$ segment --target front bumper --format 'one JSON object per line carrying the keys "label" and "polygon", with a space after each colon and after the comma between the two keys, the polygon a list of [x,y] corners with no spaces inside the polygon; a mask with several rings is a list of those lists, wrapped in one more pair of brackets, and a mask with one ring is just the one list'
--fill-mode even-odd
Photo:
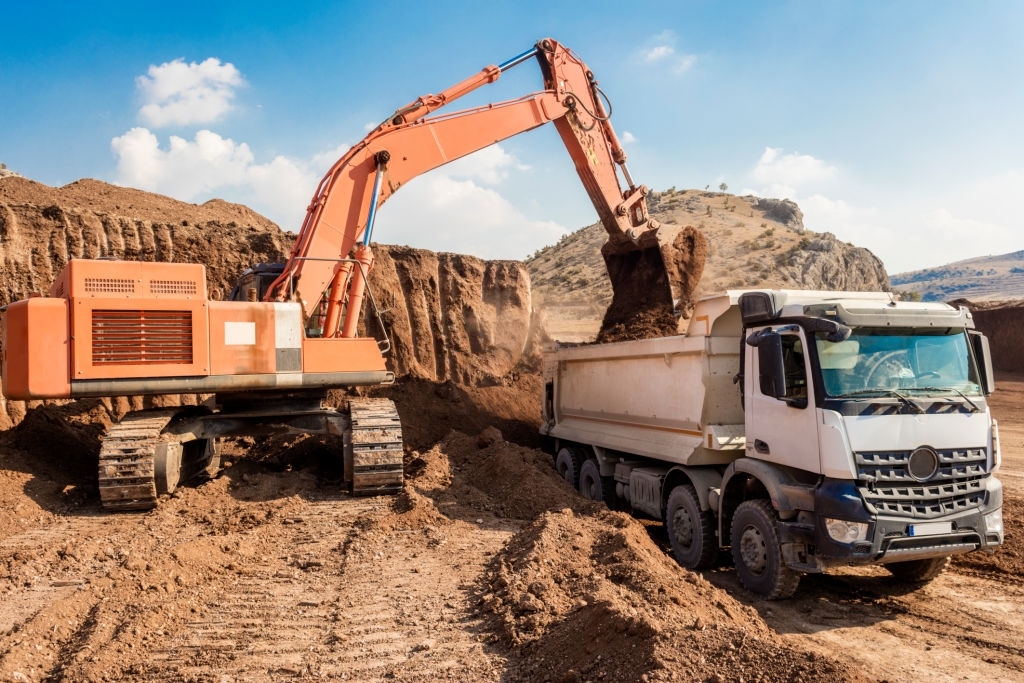
{"label": "front bumper", "polygon": [[[819,571],[830,565],[877,564],[940,557],[980,550],[992,550],[1003,543],[1003,531],[1001,523],[989,528],[1002,504],[1002,484],[996,477],[988,476],[984,484],[984,495],[980,505],[938,517],[924,519],[875,514],[865,505],[853,482],[841,480],[826,480],[815,492],[815,511],[811,514],[803,514],[793,521],[780,523],[780,535],[787,564],[802,571]],[[866,523],[869,531],[865,540],[846,543],[833,540],[824,526],[826,517]]]}

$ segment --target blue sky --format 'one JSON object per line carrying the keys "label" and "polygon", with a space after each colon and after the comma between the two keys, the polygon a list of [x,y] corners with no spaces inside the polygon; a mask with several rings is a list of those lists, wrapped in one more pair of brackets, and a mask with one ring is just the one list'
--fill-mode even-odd
{"label": "blue sky", "polygon": [[[806,228],[870,248],[892,273],[1024,249],[1018,202],[1024,193],[1024,2],[602,2],[349,2],[61,3],[44,1],[6,3],[0,25],[0,162],[33,179],[56,187],[87,176],[199,203],[215,196],[249,205],[291,231],[297,230],[317,183],[334,160],[397,107],[513,57],[548,35],[575,50],[593,70],[613,105],[612,123],[624,141],[633,180],[657,190],[727,185],[730,192],[792,198],[802,206]],[[492,258],[522,258],[597,217],[552,126],[516,137],[412,181],[380,210],[375,240]],[[539,71],[531,60],[452,107],[457,108],[518,97],[541,88]]]}

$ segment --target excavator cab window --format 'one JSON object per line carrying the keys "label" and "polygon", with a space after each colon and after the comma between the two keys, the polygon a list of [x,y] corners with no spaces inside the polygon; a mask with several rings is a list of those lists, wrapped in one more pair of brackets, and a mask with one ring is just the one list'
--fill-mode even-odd
{"label": "excavator cab window", "polygon": [[271,285],[283,271],[284,264],[280,263],[265,264],[261,263],[245,271],[232,291],[230,301],[262,301]]}

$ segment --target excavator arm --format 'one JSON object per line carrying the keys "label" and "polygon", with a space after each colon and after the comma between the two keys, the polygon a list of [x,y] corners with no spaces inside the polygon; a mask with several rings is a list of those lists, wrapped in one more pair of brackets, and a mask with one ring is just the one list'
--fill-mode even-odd
{"label": "excavator arm", "polygon": [[[320,181],[284,270],[267,292],[267,300],[299,299],[307,316],[315,314],[324,292],[324,337],[354,337],[365,284],[364,279],[373,262],[370,244],[376,211],[396,191],[414,177],[500,141],[550,122],[554,123],[610,238],[603,250],[616,297],[627,292],[631,307],[639,295],[649,305],[686,306],[703,265],[703,237],[693,229],[661,225],[648,217],[645,186],[635,186],[625,166],[625,154],[613,130],[596,79],[584,63],[566,47],[547,38],[528,51],[500,65],[492,66],[436,95],[425,95],[399,109],[341,157]],[[439,108],[498,79],[503,72],[533,57],[540,62],[545,89],[517,99],[446,114],[432,115]],[[620,184],[617,169],[627,181],[625,190]]]}

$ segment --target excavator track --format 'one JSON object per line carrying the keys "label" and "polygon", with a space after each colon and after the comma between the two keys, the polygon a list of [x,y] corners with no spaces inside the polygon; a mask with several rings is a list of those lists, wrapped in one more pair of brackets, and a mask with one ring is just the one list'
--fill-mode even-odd
{"label": "excavator track", "polygon": [[353,494],[368,495],[400,492],[403,485],[403,448],[401,424],[397,410],[392,400],[376,398],[351,399],[349,406],[351,428],[345,432],[345,469],[351,484]]}
{"label": "excavator track", "polygon": [[103,437],[99,458],[98,480],[101,502],[104,509],[115,511],[153,509],[157,504],[157,491],[155,475],[155,459],[156,451],[161,442],[161,433],[174,417],[177,410],[157,410],[129,413],[118,423],[112,426]]}

